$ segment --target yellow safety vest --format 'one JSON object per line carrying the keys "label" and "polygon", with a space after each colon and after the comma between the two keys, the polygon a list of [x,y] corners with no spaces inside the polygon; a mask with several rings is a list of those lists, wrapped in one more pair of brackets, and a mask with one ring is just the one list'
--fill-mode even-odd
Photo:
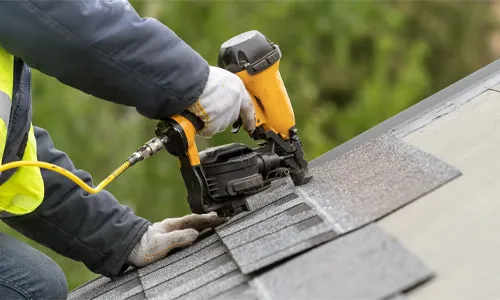
{"label": "yellow safety vest", "polygon": [[[0,187],[0,217],[20,215],[29,213],[36,209],[41,203],[44,197],[44,185],[39,167],[19,167],[11,177],[4,183]],[[14,80],[14,57],[0,47],[0,160],[4,153],[6,142],[12,103]],[[36,142],[34,135],[32,123],[30,127],[25,151],[22,160],[37,161]]]}

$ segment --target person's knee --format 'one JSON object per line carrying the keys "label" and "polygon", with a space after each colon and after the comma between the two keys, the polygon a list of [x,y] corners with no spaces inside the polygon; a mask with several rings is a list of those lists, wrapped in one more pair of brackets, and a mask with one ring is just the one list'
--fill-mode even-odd
{"label": "person's knee", "polygon": [[40,286],[39,295],[45,299],[66,299],[68,295],[68,285],[64,274],[60,267],[53,261],[46,257],[43,263],[43,270],[39,270],[39,273],[43,273],[45,275],[39,277],[40,282]]}
{"label": "person's knee", "polygon": [[0,233],[0,257],[2,257],[2,262],[0,265],[0,282],[4,281],[3,288],[19,294],[18,296],[10,298],[52,299],[66,299],[68,294],[68,286],[63,272],[59,266],[51,259],[46,255],[35,249],[5,234]]}
{"label": "person's knee", "polygon": [[35,299],[66,299],[68,294],[68,285],[64,274],[58,264],[46,255],[32,248],[28,248],[20,254],[23,261],[20,265],[20,272],[27,272],[28,276],[24,277],[25,279],[23,283],[30,295]]}

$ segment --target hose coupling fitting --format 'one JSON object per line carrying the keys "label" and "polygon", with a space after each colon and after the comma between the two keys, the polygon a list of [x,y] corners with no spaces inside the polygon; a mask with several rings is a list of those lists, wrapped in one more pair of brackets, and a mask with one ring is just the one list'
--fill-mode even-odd
{"label": "hose coupling fitting", "polygon": [[153,138],[147,142],[128,157],[128,160],[131,166],[138,162],[146,159],[150,157],[164,148],[164,143],[163,145],[162,139],[156,137],[154,138]]}

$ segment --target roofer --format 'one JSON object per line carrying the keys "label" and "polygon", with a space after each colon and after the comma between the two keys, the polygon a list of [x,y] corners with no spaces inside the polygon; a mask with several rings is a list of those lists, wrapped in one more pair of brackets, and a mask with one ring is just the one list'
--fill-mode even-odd
{"label": "roofer", "polygon": [[[56,164],[72,172],[88,184],[92,184],[91,175],[81,170],[77,170],[68,156],[55,148],[47,131],[31,125],[31,111],[30,70],[26,64],[56,78],[63,83],[100,98],[120,104],[135,107],[139,113],[148,118],[159,119],[171,116],[187,108],[205,120],[205,128],[198,134],[209,137],[223,130],[241,115],[245,129],[251,131],[254,127],[254,110],[244,86],[237,76],[222,69],[212,67],[173,32],[155,19],[142,19],[126,0],[81,0],[77,1],[23,0],[21,1],[0,1],[0,152],[3,156],[3,163],[19,160],[37,160]],[[104,191],[91,196],[59,174],[33,167],[20,167],[15,173],[7,171],[0,175],[0,216],[6,224],[30,238],[62,255],[83,263],[93,272],[110,277],[118,276],[130,265],[140,267],[165,257],[170,247],[188,245],[198,237],[199,231],[224,222],[215,215],[191,215],[154,224],[134,214],[131,209],[121,205],[109,192]],[[0,294],[3,299],[60,299],[68,296],[67,284],[61,269],[45,255],[5,234],[0,233]],[[192,108],[195,102],[201,104],[202,110]],[[71,101],[64,99],[54,99],[54,101]]]}

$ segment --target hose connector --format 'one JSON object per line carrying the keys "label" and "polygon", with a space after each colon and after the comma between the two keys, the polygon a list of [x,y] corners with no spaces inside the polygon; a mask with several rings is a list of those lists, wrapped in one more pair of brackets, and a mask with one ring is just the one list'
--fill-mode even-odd
{"label": "hose connector", "polygon": [[146,159],[150,157],[164,148],[164,146],[163,142],[160,138],[154,137],[156,138],[153,138],[147,142],[128,157],[128,161],[130,165],[131,166],[138,162]]}

